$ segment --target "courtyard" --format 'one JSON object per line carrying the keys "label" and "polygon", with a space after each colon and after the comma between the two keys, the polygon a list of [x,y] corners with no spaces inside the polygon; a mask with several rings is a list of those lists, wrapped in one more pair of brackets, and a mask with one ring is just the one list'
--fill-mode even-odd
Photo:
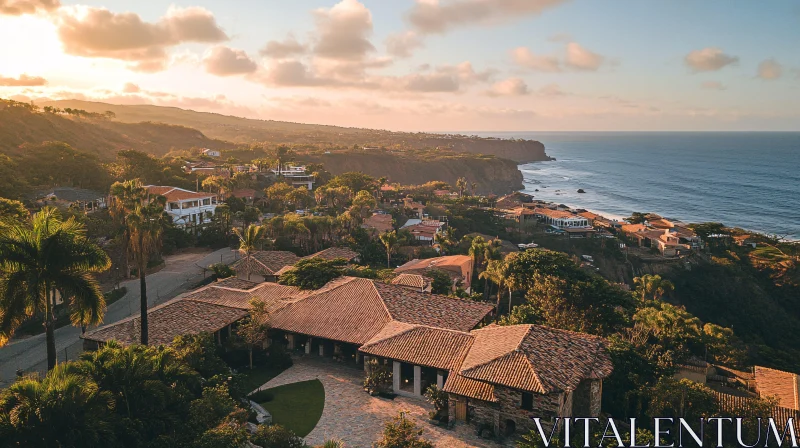
{"label": "courtyard", "polygon": [[[343,440],[348,447],[369,447],[381,437],[385,422],[398,415],[399,412],[405,412],[406,417],[414,419],[418,427],[424,430],[423,437],[433,442],[436,446],[461,448],[472,447],[486,447],[496,448],[504,445],[477,437],[473,428],[466,425],[459,425],[451,430],[428,424],[428,413],[432,408],[429,404],[421,400],[398,396],[393,400],[369,396],[362,388],[364,374],[362,369],[311,356],[294,358],[294,365],[262,385],[259,389],[269,389],[290,384],[314,380],[318,380],[323,384],[325,399],[322,414],[316,425],[305,438],[306,442],[312,445],[322,444],[325,440],[334,439]],[[508,446],[514,446],[509,442]]]}

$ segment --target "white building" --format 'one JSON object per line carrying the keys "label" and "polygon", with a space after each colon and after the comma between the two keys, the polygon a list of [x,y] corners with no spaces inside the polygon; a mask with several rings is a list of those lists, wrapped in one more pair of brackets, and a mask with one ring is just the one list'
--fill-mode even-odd
{"label": "white building", "polygon": [[286,166],[278,169],[273,169],[271,173],[283,178],[288,182],[295,187],[305,186],[308,190],[312,190],[315,179],[314,176],[306,174],[306,166]]}
{"label": "white building", "polygon": [[180,227],[185,227],[188,225],[200,225],[211,220],[215,212],[217,205],[216,195],[212,193],[196,192],[175,187],[165,186],[147,186],[148,193],[152,195],[160,195],[166,197],[165,211],[172,217],[175,224]]}
{"label": "white building", "polygon": [[206,148],[201,151],[202,154],[211,157],[221,157],[221,153],[220,151]]}
{"label": "white building", "polygon": [[588,218],[567,211],[544,208],[535,208],[534,213],[537,218],[552,226],[562,229],[569,228],[590,228],[591,224]]}

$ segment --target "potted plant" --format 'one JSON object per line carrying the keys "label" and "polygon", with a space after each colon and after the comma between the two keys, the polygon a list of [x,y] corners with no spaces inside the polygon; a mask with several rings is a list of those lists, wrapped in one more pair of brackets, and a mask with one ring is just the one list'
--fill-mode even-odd
{"label": "potted plant", "polygon": [[448,421],[448,405],[449,395],[436,385],[431,385],[426,390],[424,394],[427,402],[433,405],[434,409],[429,415],[432,423],[438,425],[443,423],[446,425]]}

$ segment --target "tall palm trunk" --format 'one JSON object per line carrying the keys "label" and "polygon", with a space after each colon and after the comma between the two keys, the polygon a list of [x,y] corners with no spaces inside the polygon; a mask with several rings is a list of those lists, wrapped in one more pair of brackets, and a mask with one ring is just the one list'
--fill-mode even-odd
{"label": "tall palm trunk", "polygon": [[497,300],[496,305],[495,322],[496,324],[499,320],[501,299],[503,294],[503,290],[502,285],[498,284]]}
{"label": "tall palm trunk", "polygon": [[46,283],[45,288],[45,319],[44,324],[46,336],[46,345],[48,370],[52,370],[57,365],[57,355],[55,343],[54,326],[55,295],[51,291],[49,283]]}
{"label": "tall palm trunk", "polygon": [[146,259],[144,255],[144,248],[143,235],[140,231],[138,242],[138,265],[140,285],[140,312],[141,332],[140,341],[142,345],[148,345],[148,316],[147,314],[148,304],[146,278]]}

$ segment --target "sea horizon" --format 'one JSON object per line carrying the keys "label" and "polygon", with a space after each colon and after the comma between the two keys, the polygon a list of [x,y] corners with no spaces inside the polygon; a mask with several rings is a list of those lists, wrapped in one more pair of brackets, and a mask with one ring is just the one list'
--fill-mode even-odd
{"label": "sea horizon", "polygon": [[548,132],[501,132],[474,134],[484,137],[522,138],[541,141],[548,155],[557,160],[520,164],[524,185],[522,192],[532,194],[535,198],[593,211],[613,219],[625,218],[634,212],[648,212],[687,222],[721,222],[726,225],[794,240],[800,239],[800,212],[791,206],[800,196],[800,175],[795,168],[800,167],[800,132],[784,131],[552,131]]}

